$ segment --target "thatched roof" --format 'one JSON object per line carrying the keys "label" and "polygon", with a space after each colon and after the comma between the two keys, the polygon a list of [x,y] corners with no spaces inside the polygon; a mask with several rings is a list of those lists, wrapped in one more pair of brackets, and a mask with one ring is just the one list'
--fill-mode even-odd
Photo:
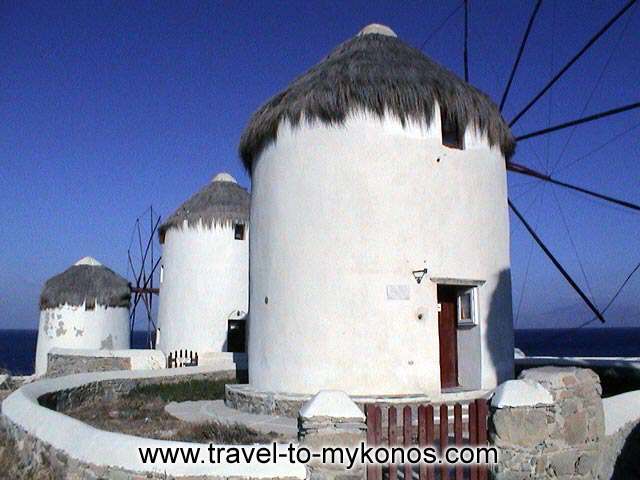
{"label": "thatched roof", "polygon": [[431,122],[436,102],[446,114],[445,121],[462,129],[473,126],[486,135],[490,144],[499,146],[504,156],[508,159],[515,151],[515,141],[499,110],[489,97],[451,72],[424,55],[421,51],[402,42],[388,27],[373,25],[366,28],[357,36],[341,44],[324,59],[271,99],[253,114],[241,138],[239,152],[245,166],[250,173],[252,163],[269,144],[276,140],[279,125],[286,120],[296,127],[302,119],[311,122],[318,121],[331,125],[343,123],[349,113],[356,111],[368,111],[380,117],[390,113],[404,122],[410,120]]}
{"label": "thatched roof", "polygon": [[79,306],[83,305],[87,300],[98,305],[109,307],[128,307],[131,295],[130,287],[127,280],[101,264],[96,260],[90,257],[85,257],[63,272],[47,280],[41,293],[40,300],[40,310],[54,308],[62,305]]}
{"label": "thatched roof", "polygon": [[194,195],[176,210],[159,229],[159,235],[160,243],[164,243],[164,238],[167,231],[172,228],[182,228],[186,220],[188,226],[195,226],[199,224],[210,227],[215,224],[240,223],[249,223],[250,195],[245,189],[238,185],[235,179],[227,173],[220,173],[214,177],[210,183]]}

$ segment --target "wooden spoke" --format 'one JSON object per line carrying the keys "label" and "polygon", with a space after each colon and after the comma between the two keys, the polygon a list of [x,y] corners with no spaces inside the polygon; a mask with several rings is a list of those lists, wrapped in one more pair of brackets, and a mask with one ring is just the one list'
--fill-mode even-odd
{"label": "wooden spoke", "polygon": [[592,45],[596,43],[599,38],[621,17],[636,3],[636,0],[630,0],[627,4],[612,17],[585,45],[571,60],[564,65],[545,86],[511,121],[509,124],[510,128],[545,94],[583,54],[587,52]]}
{"label": "wooden spoke", "polygon": [[519,141],[532,138],[564,129],[569,127],[586,123],[631,110],[640,108],[640,102],[634,103],[602,112],[578,119],[553,126],[516,137],[516,140]]}
{"label": "wooden spoke", "polygon": [[547,247],[512,202],[508,198],[508,204],[511,209],[518,218],[535,241],[570,285],[575,290],[585,303],[601,322],[604,324],[605,320],[602,314],[586,295],[569,274]]}
{"label": "wooden spoke", "polygon": [[517,173],[535,178],[588,195],[614,204],[635,210],[640,212],[640,205],[619,199],[590,190],[562,181],[555,179],[548,175],[519,164],[512,162],[507,162],[507,170]]}
{"label": "wooden spoke", "polygon": [[499,106],[501,112],[505,104],[514,78],[530,33],[534,22],[542,2],[542,0],[537,0],[530,18],[518,51],[518,53],[512,69]]}

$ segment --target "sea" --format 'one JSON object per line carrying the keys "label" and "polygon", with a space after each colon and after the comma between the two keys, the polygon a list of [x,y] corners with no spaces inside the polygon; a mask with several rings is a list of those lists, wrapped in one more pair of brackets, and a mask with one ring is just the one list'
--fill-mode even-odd
{"label": "sea", "polygon": [[[37,338],[37,330],[0,330],[0,368],[10,371],[14,375],[29,375],[34,373],[35,357]],[[134,331],[131,340],[131,347],[137,349],[148,348],[147,331]]]}
{"label": "sea", "polygon": [[[640,328],[609,328],[557,329],[521,329],[515,331],[515,343],[527,356],[588,356],[605,357],[609,356],[626,357],[640,357]],[[28,375],[33,373],[37,336],[37,330],[0,330],[0,367],[8,370],[15,375]],[[135,331],[132,337],[132,348],[144,348],[148,345],[147,332]]]}

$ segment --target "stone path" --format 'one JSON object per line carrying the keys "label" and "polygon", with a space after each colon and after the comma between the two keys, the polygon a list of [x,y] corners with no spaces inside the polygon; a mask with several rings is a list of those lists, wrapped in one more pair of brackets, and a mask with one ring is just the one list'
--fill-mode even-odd
{"label": "stone path", "polygon": [[226,424],[241,424],[263,433],[275,432],[289,439],[296,439],[298,430],[297,425],[297,419],[293,418],[246,413],[227,407],[222,400],[205,401],[199,401],[171,402],[164,407],[167,413],[181,420],[192,423],[201,423],[215,421]]}

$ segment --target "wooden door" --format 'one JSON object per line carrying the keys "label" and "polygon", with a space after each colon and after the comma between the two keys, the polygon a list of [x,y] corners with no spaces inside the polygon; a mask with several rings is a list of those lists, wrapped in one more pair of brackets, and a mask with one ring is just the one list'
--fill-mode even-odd
{"label": "wooden door", "polygon": [[246,337],[245,320],[228,320],[227,347],[228,352],[244,353],[246,350],[245,346],[246,342]]}
{"label": "wooden door", "polygon": [[455,287],[446,285],[438,285],[437,292],[439,307],[438,317],[439,335],[440,361],[440,367],[441,389],[454,388],[458,386],[458,359],[457,336],[457,293]]}

